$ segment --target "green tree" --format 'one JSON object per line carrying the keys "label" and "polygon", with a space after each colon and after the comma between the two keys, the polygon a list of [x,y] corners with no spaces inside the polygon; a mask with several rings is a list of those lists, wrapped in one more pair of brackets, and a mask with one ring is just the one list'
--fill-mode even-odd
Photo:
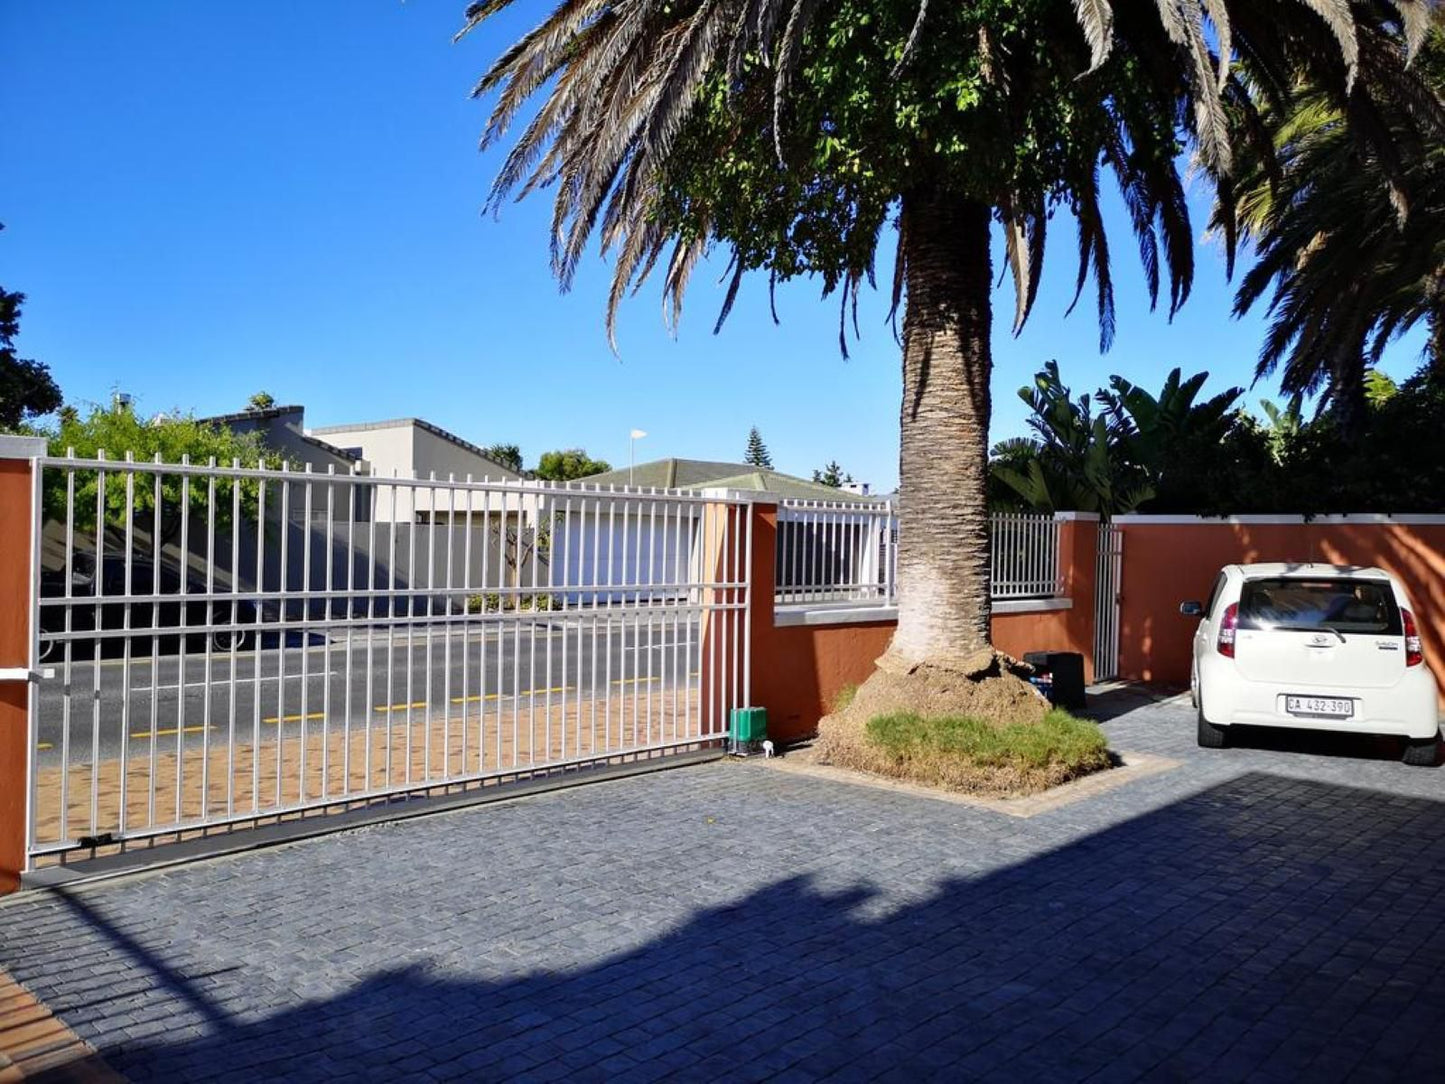
{"label": "green tree", "polygon": [[[1154,494],[1144,470],[1128,456],[1129,422],[1117,403],[1105,402],[1105,397],[1082,394],[1076,400],[1061,378],[1057,362],[1051,360],[1036,374],[1032,385],[1020,389],[1018,395],[1030,408],[1028,424],[1034,436],[999,443],[991,452],[991,473],[1002,489],[1033,511],[1078,510],[1108,515],[1132,510]],[[1096,402],[1105,408],[1096,412]]]}
{"label": "green tree", "polygon": [[33,360],[19,358],[13,341],[17,334],[25,295],[0,289],[0,430],[14,430],[30,419],[52,413],[61,407],[62,395],[47,366]]}
{"label": "green tree", "polygon": [[1101,391],[1098,398],[1112,414],[1126,418],[1128,423],[1120,428],[1122,459],[1140,471],[1151,496],[1169,503],[1187,501],[1192,489],[1192,476],[1205,463],[1217,458],[1217,452],[1238,420],[1235,405],[1244,391],[1236,386],[1200,402],[1197,397],[1209,374],[1203,371],[1184,380],[1178,367],[1169,372],[1157,396],[1119,376],[1111,376],[1109,392]]}
{"label": "green tree", "polygon": [[[1404,49],[1385,48],[1403,36],[1418,46],[1427,6],[1419,0],[1354,5],[1345,0],[1263,4],[1255,0],[1156,0],[1155,4],[1083,0],[977,0],[934,6],[910,0],[684,0],[680,3],[565,1],[503,54],[477,84],[477,95],[496,95],[483,145],[502,141],[519,115],[529,118],[499,170],[488,204],[551,186],[553,269],[567,288],[593,235],[616,257],[606,325],[613,332],[617,305],[661,263],[665,308],[675,324],[691,273],[707,252],[721,247],[732,259],[720,324],[749,271],[765,272],[773,283],[811,275],[840,300],[840,328],[862,284],[872,281],[877,246],[887,226],[897,226],[893,298],[903,309],[898,628],[883,667],[900,674],[928,665],[974,673],[991,666],[987,480],[993,225],[999,224],[1016,292],[1014,327],[1024,322],[1037,294],[1048,224],[1066,211],[1078,222],[1079,286],[1095,277],[1102,347],[1111,341],[1115,317],[1100,173],[1113,172],[1140,248],[1151,298],[1166,280],[1171,314],[1187,298],[1193,275],[1193,234],[1179,170],[1182,150],[1191,147],[1205,176],[1226,180],[1239,141],[1260,94],[1283,95],[1297,78],[1326,87],[1347,110],[1363,108],[1383,74],[1403,80]],[[477,0],[467,10],[466,30],[511,6],[511,0]]]}
{"label": "green tree", "polygon": [[1199,511],[1216,506],[1216,483],[1234,467],[1252,433],[1240,434],[1245,421],[1234,407],[1243,391],[1235,387],[1203,400],[1198,397],[1209,374],[1202,372],[1185,379],[1178,368],[1170,371],[1156,395],[1118,376],[1111,377],[1108,389],[1075,398],[1063,383],[1056,362],[1050,361],[1018,395],[1032,410],[1028,422],[1035,436],[1000,443],[990,452],[995,494],[1005,504],[1039,511],[1076,510],[1112,515],[1142,509]]}
{"label": "green tree", "polygon": [[812,481],[834,488],[840,488],[847,481],[852,481],[851,476],[845,474],[836,460],[831,460],[821,471],[815,470],[812,477]]}
{"label": "green tree", "polygon": [[[110,407],[93,406],[85,415],[74,409],[61,410],[58,427],[45,432],[52,457],[73,455],[79,460],[124,460],[128,453],[137,462],[182,463],[278,468],[282,458],[267,449],[258,433],[238,434],[220,424],[202,422],[180,411],[149,421],[138,416],[128,398],[119,395]],[[139,525],[154,525],[157,493],[150,474],[138,475],[129,492],[122,472],[108,473],[102,502],[100,495],[100,471],[82,467],[74,472],[74,521],[77,529],[94,531],[98,501],[103,505],[107,527],[118,529],[124,527],[128,503]],[[189,481],[182,475],[162,473],[160,491],[161,538],[173,540],[180,528],[182,507],[189,505],[190,515],[201,523],[211,505],[206,480]],[[44,497],[47,518],[64,520],[67,506],[67,471],[46,471]],[[215,506],[218,526],[228,524],[233,501],[232,480],[219,479]],[[252,482],[241,482],[242,507],[253,506],[256,486]]]}
{"label": "green tree", "polygon": [[250,412],[262,412],[272,409],[275,405],[275,398],[264,390],[251,395],[247,402],[246,410]]}
{"label": "green tree", "polygon": [[1260,401],[1260,406],[1265,415],[1266,424],[1261,428],[1266,435],[1272,460],[1277,464],[1283,461],[1287,448],[1298,435],[1304,423],[1302,408],[1303,394],[1297,392],[1287,403],[1283,409],[1271,400],[1265,399]]}
{"label": "green tree", "polygon": [[772,459],[757,427],[753,425],[750,429],[745,451],[744,462],[755,467],[771,470],[773,466]]}
{"label": "green tree", "polygon": [[583,478],[612,470],[610,464],[605,461],[591,459],[582,448],[544,452],[533,472],[538,478],[550,481],[566,481]]}
{"label": "green tree", "polygon": [[[1263,378],[1279,370],[1286,395],[1317,393],[1357,446],[1367,419],[1367,373],[1391,340],[1423,320],[1429,327],[1425,358],[1435,379],[1445,379],[1445,140],[1438,132],[1445,106],[1445,12],[1436,9],[1433,28],[1415,65],[1419,81],[1383,82],[1375,96],[1376,108],[1349,116],[1315,86],[1299,85],[1284,101],[1263,109],[1263,126],[1270,138],[1267,153],[1245,152],[1234,186],[1243,234],[1255,242],[1257,259],[1242,279],[1236,297],[1236,314],[1246,313],[1267,296],[1271,324],[1259,356],[1257,374]],[[1402,148],[1419,148],[1421,153],[1383,153],[1364,134],[1388,133]],[[1381,47],[1367,36],[1361,46]]]}
{"label": "green tree", "polygon": [[485,455],[492,460],[513,471],[519,472],[523,471],[523,457],[519,445],[514,443],[495,443],[483,449]]}

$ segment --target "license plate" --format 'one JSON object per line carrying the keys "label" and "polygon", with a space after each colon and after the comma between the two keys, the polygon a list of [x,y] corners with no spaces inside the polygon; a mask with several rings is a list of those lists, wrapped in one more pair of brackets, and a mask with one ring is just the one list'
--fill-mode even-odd
{"label": "license plate", "polygon": [[1291,714],[1309,716],[1349,717],[1353,715],[1353,701],[1346,698],[1337,698],[1302,696],[1285,696],[1286,711]]}

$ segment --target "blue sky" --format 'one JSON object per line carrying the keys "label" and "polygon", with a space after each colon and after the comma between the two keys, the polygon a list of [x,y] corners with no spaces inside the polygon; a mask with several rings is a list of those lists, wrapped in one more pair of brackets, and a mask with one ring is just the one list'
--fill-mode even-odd
{"label": "blue sky", "polygon": [[[504,45],[541,18],[545,5],[523,0],[485,29],[454,45],[464,0],[261,0],[229,5],[150,1],[85,12],[46,0],[7,0],[0,8],[0,91],[8,108],[0,140],[0,285],[27,293],[20,352],[48,363],[70,402],[105,400],[115,386],[134,394],[144,410],[235,411],[258,389],[306,406],[311,426],[416,414],[480,443],[520,442],[530,465],[544,449],[574,445],[625,464],[629,429],[646,429],[637,457],[740,458],[749,426],[759,425],[778,468],[805,475],[831,458],[881,489],[896,483],[899,358],[881,294],[865,296],[850,361],[838,355],[836,304],[808,282],[779,291],[780,328],[771,323],[765,279],[747,281],[723,334],[712,336],[722,265],[698,270],[678,338],[665,331],[656,280],[622,312],[619,360],[609,352],[601,324],[609,267],[594,254],[566,296],[549,276],[546,200],[506,208],[499,221],[479,214],[499,153],[476,151],[488,107],[468,98],[472,83]],[[1025,411],[1014,393],[1046,359],[1056,358],[1074,390],[1092,390],[1114,373],[1156,387],[1171,366],[1211,372],[1210,389],[1249,383],[1263,317],[1232,321],[1220,254],[1202,244],[1193,298],[1173,323],[1149,311],[1122,217],[1114,208],[1118,330],[1112,353],[1099,357],[1091,292],[1065,320],[1073,279],[1071,228],[1059,223],[1034,317],[1018,339],[1008,333],[1012,286],[1003,283],[996,312],[993,438],[1021,433]],[[1418,335],[1395,346],[1384,369],[1407,376],[1420,354]],[[890,281],[891,242],[878,278]],[[1262,383],[1249,403],[1276,390]],[[1208,205],[1195,201],[1199,230]]]}

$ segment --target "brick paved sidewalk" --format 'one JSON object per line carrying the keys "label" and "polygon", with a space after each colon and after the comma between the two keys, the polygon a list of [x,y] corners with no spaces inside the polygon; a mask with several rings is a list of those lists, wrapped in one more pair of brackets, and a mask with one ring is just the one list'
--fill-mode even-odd
{"label": "brick paved sidewalk", "polygon": [[1119,715],[1105,725],[1115,746],[1177,758],[1181,766],[1029,818],[779,772],[760,762],[718,763],[363,830],[65,895],[34,895],[0,906],[0,960],[116,1068],[135,1080],[628,1079],[1038,1079],[1439,1079],[1445,1054],[1445,771],[1406,768],[1375,743],[1301,742],[1212,752],[1195,749],[1188,706],[1115,699]]}

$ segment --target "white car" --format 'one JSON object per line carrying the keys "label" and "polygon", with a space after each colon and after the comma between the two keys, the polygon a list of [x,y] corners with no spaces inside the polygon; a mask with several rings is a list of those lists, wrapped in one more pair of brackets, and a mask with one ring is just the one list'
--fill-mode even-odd
{"label": "white car", "polygon": [[1198,744],[1212,749],[1226,746],[1233,726],[1269,726],[1393,735],[1406,739],[1405,763],[1431,766],[1438,759],[1439,725],[1436,682],[1425,661],[1413,609],[1397,581],[1382,569],[1319,564],[1278,563],[1225,566],[1217,577],[1207,602],[1183,602],[1180,613],[1201,618],[1193,642],[1191,695],[1198,712]]}

